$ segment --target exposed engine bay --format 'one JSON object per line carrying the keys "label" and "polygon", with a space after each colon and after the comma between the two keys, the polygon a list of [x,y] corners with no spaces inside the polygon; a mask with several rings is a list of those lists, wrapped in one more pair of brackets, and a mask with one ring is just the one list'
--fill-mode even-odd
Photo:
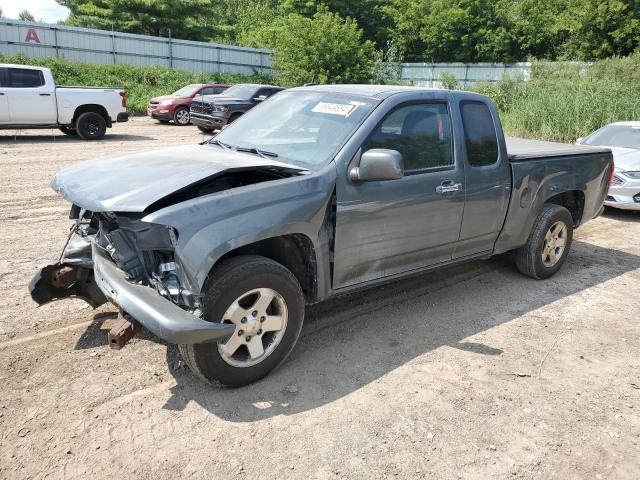
{"label": "exposed engine bay", "polygon": [[92,244],[103,251],[126,275],[126,279],[133,283],[153,288],[163,297],[182,308],[192,312],[200,307],[199,298],[184,288],[180,281],[180,263],[175,257],[174,253],[179,234],[171,227],[141,221],[145,215],[159,209],[195,198],[231,189],[300,174],[299,170],[272,168],[230,170],[221,175],[212,176],[173,193],[150,205],[143,213],[92,212],[72,204],[69,218],[75,221],[58,263],[44,268],[32,282],[30,289],[35,300],[40,304],[67,297],[82,298],[94,307],[106,302],[106,298],[93,282]]}

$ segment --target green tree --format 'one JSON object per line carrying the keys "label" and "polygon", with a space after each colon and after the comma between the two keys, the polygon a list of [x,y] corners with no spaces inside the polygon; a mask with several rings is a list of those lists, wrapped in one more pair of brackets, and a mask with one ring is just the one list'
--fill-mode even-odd
{"label": "green tree", "polygon": [[567,59],[588,61],[607,58],[613,56],[626,56],[637,50],[640,45],[640,3],[636,0],[571,0],[568,8],[558,21],[568,32],[568,36],[562,47],[562,56]]}
{"label": "green tree", "polygon": [[397,42],[404,45],[408,59],[439,62],[476,62],[480,61],[507,62],[514,60],[519,56],[508,13],[509,0],[391,0],[390,4],[384,11],[393,19],[394,25],[391,30],[391,36]]}
{"label": "green tree", "polygon": [[368,40],[362,41],[362,31],[354,20],[349,18],[345,19],[321,6],[311,19],[294,13],[275,19],[272,23],[260,26],[254,33],[256,44],[273,49],[273,57],[279,80],[284,85],[299,85],[307,82],[326,83],[366,83],[372,77],[377,55],[372,42]]}
{"label": "green tree", "polygon": [[21,11],[18,15],[18,19],[22,21],[31,21],[31,22],[35,21],[35,20],[34,16],[26,9]]}
{"label": "green tree", "polygon": [[383,6],[389,2],[386,0],[281,0],[280,4],[286,13],[297,13],[306,17],[311,17],[317,10],[319,6],[324,6],[330,11],[338,14],[343,17],[349,17],[354,19],[363,31],[363,38],[368,39],[374,42],[378,48],[384,47],[389,39],[388,35],[391,24],[390,18],[384,14]]}
{"label": "green tree", "polygon": [[126,32],[159,36],[167,36],[170,30],[173,37],[192,40],[208,40],[222,35],[225,25],[218,22],[225,7],[224,0],[65,0],[56,0],[59,4],[69,8],[70,14],[65,23],[78,26],[110,30],[113,26],[115,30]]}
{"label": "green tree", "polygon": [[513,2],[508,12],[513,35],[517,44],[521,60],[531,57],[541,59],[556,59],[561,53],[563,44],[566,42],[569,32],[559,20],[566,12],[573,11],[569,9],[569,0],[518,0]]}

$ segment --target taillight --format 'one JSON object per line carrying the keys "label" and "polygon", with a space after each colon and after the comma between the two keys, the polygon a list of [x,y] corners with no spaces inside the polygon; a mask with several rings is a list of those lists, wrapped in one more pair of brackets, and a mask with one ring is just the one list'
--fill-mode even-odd
{"label": "taillight", "polygon": [[610,167],[608,181],[608,192],[610,189],[612,184],[614,173],[615,166],[613,161],[612,160]]}
{"label": "taillight", "polygon": [[121,103],[123,108],[126,108],[126,92],[124,91],[120,91],[119,93],[121,97]]}

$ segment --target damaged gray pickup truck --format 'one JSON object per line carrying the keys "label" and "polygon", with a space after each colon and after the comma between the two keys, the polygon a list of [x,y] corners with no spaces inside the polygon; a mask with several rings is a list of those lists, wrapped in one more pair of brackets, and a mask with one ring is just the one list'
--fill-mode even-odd
{"label": "damaged gray pickup truck", "polygon": [[300,87],[281,92],[243,116],[206,143],[73,164],[56,175],[51,187],[71,203],[72,229],[59,262],[38,272],[29,286],[33,299],[40,304],[67,297],[81,297],[95,307],[109,300],[118,307],[124,319],[121,335],[141,325],[166,341],[177,344],[187,365],[201,378],[237,386],[257,380],[284,361],[293,348],[303,325],[305,306],[347,292],[451,264],[514,250],[516,267],[524,274],[541,280],[555,274],[568,256],[574,229],[600,213],[613,170],[612,153],[606,149],[528,141],[506,141],[495,108],[488,98],[471,93],[392,86],[344,86]]}

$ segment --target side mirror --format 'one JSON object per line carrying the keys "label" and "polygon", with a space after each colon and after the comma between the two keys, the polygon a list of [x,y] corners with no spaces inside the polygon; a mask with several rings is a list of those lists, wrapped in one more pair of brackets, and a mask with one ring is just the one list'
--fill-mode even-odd
{"label": "side mirror", "polygon": [[257,102],[261,102],[267,99],[267,96],[263,95],[259,95],[261,96],[255,97],[254,96],[253,101]]}
{"label": "side mirror", "polygon": [[385,149],[370,149],[362,154],[359,166],[352,168],[349,173],[349,179],[355,183],[371,181],[376,181],[395,180],[403,177],[403,158],[401,153],[395,150]]}
{"label": "side mirror", "polygon": [[581,137],[576,140],[576,144],[581,145],[583,143],[584,139],[584,137]]}

